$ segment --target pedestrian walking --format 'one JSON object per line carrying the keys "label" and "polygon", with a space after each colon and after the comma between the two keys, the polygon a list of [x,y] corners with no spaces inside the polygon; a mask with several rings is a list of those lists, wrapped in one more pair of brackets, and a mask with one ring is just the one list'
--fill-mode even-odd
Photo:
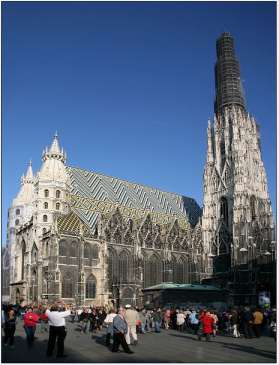
{"label": "pedestrian walking", "polygon": [[8,308],[7,312],[5,313],[4,314],[4,346],[6,346],[9,344],[10,348],[14,348],[14,336],[16,328],[16,322],[17,320],[15,311],[11,308]]}
{"label": "pedestrian walking", "polygon": [[64,341],[66,336],[65,321],[66,317],[70,316],[71,312],[66,305],[65,311],[59,311],[58,305],[52,305],[51,308],[46,310],[46,315],[48,316],[49,324],[49,337],[47,349],[47,356],[52,356],[55,346],[57,339],[57,358],[68,356],[64,354]]}
{"label": "pedestrian walking", "polygon": [[113,337],[113,321],[114,317],[118,314],[116,314],[114,309],[111,309],[107,315],[104,321],[104,324],[107,325],[106,340],[106,346],[110,346],[110,338]]}
{"label": "pedestrian walking", "polygon": [[215,311],[212,311],[210,312],[213,319],[213,332],[212,330],[213,337],[216,337],[216,335],[218,328],[218,317]]}
{"label": "pedestrian walking", "polygon": [[144,334],[145,333],[146,321],[146,313],[144,309],[143,309],[138,312],[140,324],[140,333]]}
{"label": "pedestrian walking", "polygon": [[81,330],[84,334],[85,332],[86,334],[87,330],[89,323],[89,314],[87,309],[85,308],[84,307],[83,311],[80,316],[81,326]]}
{"label": "pedestrian walking", "polygon": [[113,318],[113,345],[112,352],[118,352],[120,344],[125,352],[129,354],[130,354],[134,353],[130,349],[128,344],[127,343],[125,338],[125,334],[127,334],[128,330],[128,326],[124,316],[124,308],[120,308],[118,312],[118,315]]}
{"label": "pedestrian walking", "polygon": [[277,322],[276,319],[276,307],[275,307],[271,309],[273,310],[272,311],[270,315],[270,327],[271,335],[274,339],[276,341],[277,326],[276,323]]}
{"label": "pedestrian walking", "polygon": [[257,309],[253,312],[253,329],[256,337],[261,337],[261,328],[263,320],[264,319],[263,314],[259,308],[255,308]]}
{"label": "pedestrian walking", "polygon": [[161,332],[162,316],[161,309],[159,308],[156,310],[155,308],[154,310],[152,318],[153,318],[154,324],[154,330],[156,333],[160,333]]}
{"label": "pedestrian walking", "polygon": [[126,310],[124,316],[128,326],[128,330],[126,336],[126,341],[129,346],[131,342],[131,338],[132,336],[133,344],[136,345],[137,345],[138,341],[136,329],[136,325],[139,318],[138,312],[134,309],[132,308],[130,304],[128,304],[125,306]]}
{"label": "pedestrian walking", "polygon": [[183,330],[185,319],[185,315],[182,310],[178,310],[180,311],[177,314],[177,324],[178,330],[182,332]]}
{"label": "pedestrian walking", "polygon": [[[205,336],[206,340],[206,341],[210,341],[210,336],[213,332],[213,325],[214,321],[211,315],[210,311],[206,310],[201,314],[200,321],[202,323],[202,327],[203,335]],[[198,339],[201,340],[202,338],[203,337],[199,335]]]}
{"label": "pedestrian walking", "polygon": [[230,318],[231,324],[233,331],[233,335],[231,335],[235,338],[239,338],[240,337],[239,326],[239,315],[237,310],[235,309],[234,308],[231,312],[231,314]]}
{"label": "pedestrian walking", "polygon": [[169,328],[171,313],[170,309],[166,309],[164,313],[164,325],[165,329],[169,329]]}
{"label": "pedestrian walking", "polygon": [[242,313],[241,317],[242,325],[244,333],[245,338],[251,339],[253,336],[252,327],[253,321],[253,317],[249,307],[245,306],[247,307],[244,307],[244,311]]}
{"label": "pedestrian walking", "polygon": [[23,315],[24,327],[23,325],[26,335],[28,347],[31,347],[34,341],[35,337],[36,326],[39,321],[39,316],[38,314],[34,312],[32,307],[28,307],[27,312]]}
{"label": "pedestrian walking", "polygon": [[189,320],[192,330],[193,330],[195,335],[197,335],[198,330],[199,326],[199,324],[198,313],[193,309],[189,316]]}

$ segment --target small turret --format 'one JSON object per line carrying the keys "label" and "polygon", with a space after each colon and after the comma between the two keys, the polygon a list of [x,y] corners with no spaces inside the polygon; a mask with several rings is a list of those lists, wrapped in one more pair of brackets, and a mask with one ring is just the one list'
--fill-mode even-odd
{"label": "small turret", "polygon": [[45,161],[48,159],[56,159],[62,161],[64,164],[66,161],[66,154],[63,150],[63,147],[61,151],[60,148],[58,139],[58,136],[57,131],[54,136],[54,138],[49,151],[47,147],[46,148],[43,152],[42,156],[42,160]]}

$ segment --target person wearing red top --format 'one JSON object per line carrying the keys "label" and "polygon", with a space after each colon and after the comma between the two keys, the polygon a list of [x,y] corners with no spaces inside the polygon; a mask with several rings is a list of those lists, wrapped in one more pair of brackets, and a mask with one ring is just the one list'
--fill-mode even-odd
{"label": "person wearing red top", "polygon": [[[206,338],[207,341],[210,341],[210,335],[212,334],[213,330],[214,319],[212,317],[210,311],[206,310],[208,311],[203,312],[201,316],[200,317],[200,321],[202,325],[202,328],[203,334]],[[201,335],[199,335],[199,340],[201,340]]]}
{"label": "person wearing red top", "polygon": [[27,343],[29,347],[31,347],[33,343],[36,329],[36,324],[38,323],[39,319],[39,315],[34,312],[32,308],[28,308],[27,312],[24,314],[23,318],[24,324],[24,328],[27,338]]}

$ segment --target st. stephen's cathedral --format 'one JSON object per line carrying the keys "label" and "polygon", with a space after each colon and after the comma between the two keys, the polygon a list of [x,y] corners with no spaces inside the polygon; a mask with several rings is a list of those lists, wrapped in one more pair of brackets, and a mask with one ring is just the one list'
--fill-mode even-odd
{"label": "st. stephen's cathedral", "polygon": [[259,125],[247,112],[241,83],[239,63],[235,55],[233,37],[228,33],[223,33],[217,41],[217,61],[215,65],[215,90],[214,119],[207,124],[207,154],[203,180],[204,200],[203,209],[191,198],[67,165],[67,157],[55,135],[50,147],[43,151],[41,169],[34,175],[30,162],[26,175],[21,177],[21,187],[9,210],[8,222],[7,245],[3,255],[3,293],[9,294],[11,302],[17,302],[22,299],[41,302],[61,299],[79,305],[103,305],[112,300],[121,303],[142,304],[142,289],[163,282],[186,283],[213,283],[230,290],[232,303],[255,303],[257,290],[273,285],[270,265],[275,259],[274,226],[265,170],[261,156]]}

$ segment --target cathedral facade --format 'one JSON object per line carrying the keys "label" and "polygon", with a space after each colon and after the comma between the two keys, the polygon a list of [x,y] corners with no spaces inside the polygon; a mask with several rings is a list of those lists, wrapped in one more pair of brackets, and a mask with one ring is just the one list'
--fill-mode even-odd
{"label": "cathedral facade", "polygon": [[207,138],[208,148],[204,176],[204,203],[202,211],[194,199],[94,172],[72,167],[66,164],[67,155],[60,147],[57,134],[53,140],[51,146],[43,151],[41,168],[34,176],[30,162],[26,175],[22,177],[20,190],[9,211],[7,246],[5,262],[9,261],[9,292],[12,303],[20,300],[44,302],[61,299],[79,305],[104,305],[113,300],[114,304],[127,303],[142,305],[142,289],[162,282],[191,283],[212,282],[230,290],[232,302],[255,301],[256,289],[252,289],[259,278],[259,265],[269,263],[275,256],[275,244],[271,205],[268,194],[266,174],[261,157],[259,130],[256,121],[247,113],[241,85],[239,65],[234,52],[233,38],[225,32],[217,41],[217,60],[215,68],[216,94],[214,121],[208,123]]}

